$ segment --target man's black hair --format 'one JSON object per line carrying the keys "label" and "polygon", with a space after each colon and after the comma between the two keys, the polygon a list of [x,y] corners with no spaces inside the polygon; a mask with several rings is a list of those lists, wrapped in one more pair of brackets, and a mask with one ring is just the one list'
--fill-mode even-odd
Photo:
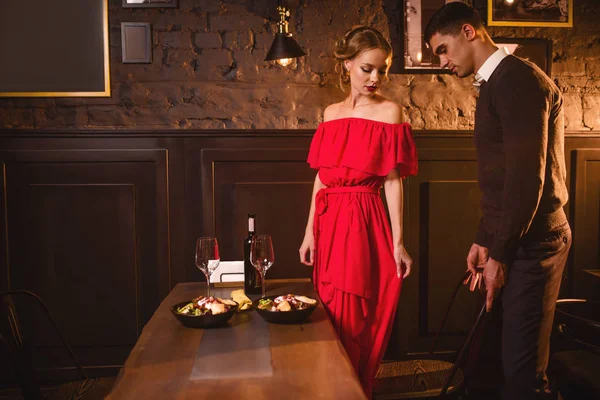
{"label": "man's black hair", "polygon": [[438,33],[442,35],[455,35],[459,34],[463,25],[468,24],[472,25],[475,29],[479,29],[483,28],[483,22],[477,10],[467,4],[459,1],[448,3],[434,13],[427,25],[424,35],[425,42],[429,45],[432,36]]}

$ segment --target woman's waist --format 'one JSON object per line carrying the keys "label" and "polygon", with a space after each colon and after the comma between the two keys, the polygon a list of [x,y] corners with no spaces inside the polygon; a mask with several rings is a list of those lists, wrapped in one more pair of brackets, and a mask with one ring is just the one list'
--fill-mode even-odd
{"label": "woman's waist", "polygon": [[379,186],[366,186],[358,185],[356,186],[345,186],[327,187],[322,189],[324,194],[350,193],[364,193],[379,194],[380,188]]}
{"label": "woman's waist", "polygon": [[[366,194],[375,195],[379,202],[382,200],[379,196],[379,187],[367,186],[339,186],[335,187],[327,187],[319,190],[316,195],[315,199],[316,209],[316,215],[319,216],[323,214],[327,210],[329,201],[328,198],[331,194],[336,196],[331,200],[335,203],[340,203],[339,199],[351,198],[349,199],[357,198],[357,196],[352,196],[348,197],[344,196],[337,196],[339,195]],[[347,201],[343,200],[342,203],[347,204]]]}

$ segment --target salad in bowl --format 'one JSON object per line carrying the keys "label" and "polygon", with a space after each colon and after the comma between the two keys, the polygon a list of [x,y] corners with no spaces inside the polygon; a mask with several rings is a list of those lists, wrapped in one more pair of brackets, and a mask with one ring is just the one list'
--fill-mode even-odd
{"label": "salad in bowl", "polygon": [[294,294],[269,296],[256,300],[253,304],[258,313],[268,322],[286,324],[291,324],[303,322],[318,307],[318,300],[307,296]]}
{"label": "salad in bowl", "polygon": [[205,328],[217,326],[225,324],[236,312],[238,304],[233,300],[214,297],[200,296],[191,300],[175,304],[171,307],[171,311],[182,324],[189,327],[201,328]]}

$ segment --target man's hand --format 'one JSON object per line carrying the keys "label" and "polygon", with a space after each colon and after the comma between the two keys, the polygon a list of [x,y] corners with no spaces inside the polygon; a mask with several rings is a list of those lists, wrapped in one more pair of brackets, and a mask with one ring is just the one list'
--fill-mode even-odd
{"label": "man's hand", "polygon": [[476,287],[481,288],[482,272],[485,265],[489,257],[489,252],[487,248],[474,243],[471,248],[468,254],[467,259],[467,270],[471,273],[469,277],[463,282],[465,285],[469,284],[469,280],[471,282],[470,287],[470,291],[474,291]]}
{"label": "man's hand", "polygon": [[487,291],[486,298],[486,308],[487,312],[491,311],[494,298],[498,295],[501,289],[505,284],[505,279],[506,265],[489,257],[483,271],[483,276]]}
{"label": "man's hand", "polygon": [[477,267],[482,268],[487,262],[489,258],[489,251],[487,247],[481,246],[475,243],[473,243],[467,257],[467,269],[471,272],[473,277],[477,274]]}

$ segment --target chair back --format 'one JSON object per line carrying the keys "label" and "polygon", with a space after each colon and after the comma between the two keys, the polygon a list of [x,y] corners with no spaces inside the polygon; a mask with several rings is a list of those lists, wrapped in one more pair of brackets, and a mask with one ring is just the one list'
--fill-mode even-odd
{"label": "chair back", "polygon": [[42,310],[55,330],[73,362],[79,371],[83,379],[88,379],[86,374],[71,348],[66,341],[48,307],[42,299],[34,293],[26,290],[14,290],[0,293],[0,338],[2,348],[8,353],[24,398],[29,399],[44,399],[34,365],[34,347],[25,331],[23,322],[27,313],[19,313],[17,298],[33,300],[33,306]]}
{"label": "chair back", "polygon": [[575,349],[581,349],[595,353],[600,355],[600,303],[586,300],[587,299],[559,299],[556,303],[556,309],[554,321],[553,344],[559,343],[565,347]]}
{"label": "chair back", "polygon": [[42,399],[41,389],[35,373],[32,354],[32,349],[28,342],[21,325],[13,297],[9,294],[0,294],[0,341],[3,349],[11,363],[18,383],[25,399]]}
{"label": "chair back", "polygon": [[[473,323],[469,321],[470,327],[454,362],[450,362],[446,360],[436,359],[435,347],[442,333],[461,287],[465,286],[471,274],[467,271],[455,286],[445,312],[426,358],[385,363],[379,369],[377,376],[377,388],[374,387],[374,397],[381,400],[388,399],[445,397],[460,398],[464,385],[464,377],[460,368],[467,349],[470,345],[476,332],[486,313],[486,305],[484,300],[481,307],[476,307],[477,313]],[[480,295],[480,302],[485,296]],[[474,289],[475,285],[470,286]]]}
{"label": "chair back", "polygon": [[[476,318],[455,360],[449,373],[446,377],[445,382],[439,395],[439,397],[445,396],[448,389],[452,383],[457,372],[462,363],[466,351],[472,341],[476,331],[486,314],[486,303],[484,301],[482,306],[478,313]],[[469,278],[475,279],[475,276],[471,276],[470,272],[466,271],[461,280],[457,284],[448,305],[444,316],[434,338],[430,350],[430,354],[433,354],[438,339],[443,330],[453,304],[461,287],[465,285]]]}

